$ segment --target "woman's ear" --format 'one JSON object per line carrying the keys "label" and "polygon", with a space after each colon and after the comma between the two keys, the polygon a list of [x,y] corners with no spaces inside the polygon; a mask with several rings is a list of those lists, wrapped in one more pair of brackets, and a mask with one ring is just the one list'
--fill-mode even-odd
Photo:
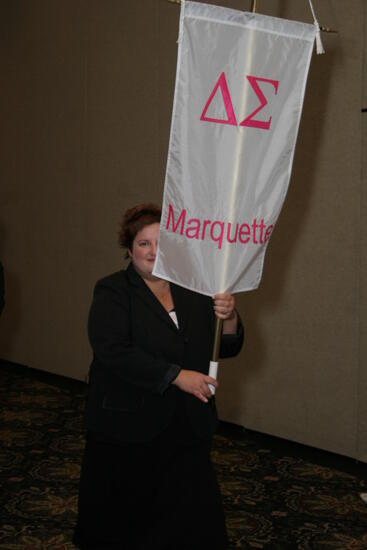
{"label": "woman's ear", "polygon": [[132,253],[130,249],[127,249],[128,254],[130,258],[132,257]]}

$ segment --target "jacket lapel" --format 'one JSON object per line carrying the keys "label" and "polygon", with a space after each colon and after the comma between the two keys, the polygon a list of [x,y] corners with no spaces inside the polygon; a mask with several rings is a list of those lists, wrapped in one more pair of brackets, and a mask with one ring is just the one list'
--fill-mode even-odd
{"label": "jacket lapel", "polygon": [[180,332],[185,332],[187,325],[189,317],[190,307],[190,297],[188,291],[181,287],[171,283],[171,291],[174,303]]}
{"label": "jacket lapel", "polygon": [[[177,329],[174,323],[170,317],[168,313],[146,284],[142,278],[135,270],[131,262],[126,271],[129,282],[132,286],[134,291],[149,307],[157,316],[175,331],[177,332]],[[171,287],[172,290],[172,284]]]}

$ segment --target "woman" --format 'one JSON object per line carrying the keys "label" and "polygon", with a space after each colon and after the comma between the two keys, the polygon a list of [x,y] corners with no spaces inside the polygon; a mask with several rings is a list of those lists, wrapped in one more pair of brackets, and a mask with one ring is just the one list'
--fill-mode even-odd
{"label": "woman", "polygon": [[210,459],[210,442],[217,423],[216,407],[208,384],[217,386],[217,382],[207,375],[213,343],[215,316],[223,320],[221,357],[237,355],[242,345],[243,331],[231,294],[217,294],[213,300],[157,278],[152,273],[156,252],[161,210],[153,204],[143,204],[127,211],[123,218],[120,234],[120,243],[131,260],[129,267],[97,282],[89,318],[89,336],[94,355],[90,371],[90,385],[86,413],[87,439],[80,484],[78,521],[74,541],[83,549],[169,550],[226,549],[226,531],[219,489]]}

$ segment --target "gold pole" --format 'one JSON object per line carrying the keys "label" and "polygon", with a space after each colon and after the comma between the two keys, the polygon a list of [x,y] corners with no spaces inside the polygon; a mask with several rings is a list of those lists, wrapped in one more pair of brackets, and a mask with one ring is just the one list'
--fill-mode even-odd
{"label": "gold pole", "polygon": [[[328,27],[324,26],[320,26],[320,27],[321,32],[328,33],[337,33],[338,31]],[[251,11],[254,13],[258,12],[258,0],[252,0],[251,3]],[[167,0],[168,2],[179,5],[181,3],[180,0]]]}
{"label": "gold pole", "polygon": [[215,329],[214,343],[213,348],[212,357],[211,361],[216,362],[218,362],[220,347],[222,331],[223,320],[216,318]]}
{"label": "gold pole", "polygon": [[258,0],[252,0],[251,9],[252,12],[255,13],[257,12],[258,8]]}

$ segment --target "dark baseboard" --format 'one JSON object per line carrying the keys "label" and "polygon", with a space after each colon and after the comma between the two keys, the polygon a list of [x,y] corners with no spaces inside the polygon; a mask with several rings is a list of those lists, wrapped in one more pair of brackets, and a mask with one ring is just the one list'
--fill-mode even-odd
{"label": "dark baseboard", "polygon": [[0,359],[0,369],[5,369],[9,372],[23,376],[72,391],[78,392],[85,391],[87,386],[86,383],[81,381],[64,376],[45,371],[24,365]]}
{"label": "dark baseboard", "polygon": [[333,468],[358,477],[367,481],[367,464],[356,459],[313,447],[300,443],[288,440],[272,435],[262,433],[234,424],[223,421],[220,422],[217,432],[218,434],[238,440],[242,439],[251,442],[258,448],[268,449],[273,453],[279,456],[285,456],[296,457],[309,462],[325,467]]}

